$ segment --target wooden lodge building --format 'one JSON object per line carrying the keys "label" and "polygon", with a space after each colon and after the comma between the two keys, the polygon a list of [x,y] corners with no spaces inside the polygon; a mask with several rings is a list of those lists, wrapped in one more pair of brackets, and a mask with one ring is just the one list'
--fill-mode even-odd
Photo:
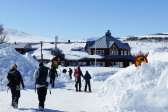
{"label": "wooden lodge building", "polygon": [[[85,51],[91,56],[89,57],[76,60],[71,60],[63,58],[66,56],[64,56],[58,55],[52,59],[52,62],[57,61],[59,61],[62,66],[77,66],[75,65],[86,66],[95,65],[95,61],[96,62],[96,66],[111,67],[122,67],[120,68],[126,67],[134,63],[134,60],[135,58],[131,56],[130,51],[131,49],[128,43],[123,43],[118,40],[112,36],[111,35],[110,31],[108,30],[106,34],[102,37],[96,40],[92,41],[88,41],[86,42]],[[95,56],[97,56],[97,55],[101,57],[100,58],[96,58],[95,60]]]}

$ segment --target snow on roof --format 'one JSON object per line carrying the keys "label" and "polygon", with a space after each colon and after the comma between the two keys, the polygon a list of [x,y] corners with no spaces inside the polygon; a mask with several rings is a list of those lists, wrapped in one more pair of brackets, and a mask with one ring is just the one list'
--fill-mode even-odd
{"label": "snow on roof", "polygon": [[[104,57],[97,55],[91,55],[84,51],[85,50],[79,51],[75,51],[74,49],[78,48],[82,49],[81,48],[85,49],[84,48],[86,44],[87,43],[75,43],[67,44],[63,43],[61,44],[57,44],[57,48],[59,48],[62,52],[63,53],[65,54],[65,59],[70,60],[79,60],[87,58],[95,58],[99,59]],[[49,60],[53,59],[54,56],[52,55],[50,50],[48,49],[54,49],[55,47],[55,45],[53,44],[48,43],[44,43],[42,48],[43,48],[42,52],[43,56],[43,59],[49,59]],[[32,47],[38,48],[38,49],[32,52],[30,52],[31,55],[36,57],[37,59],[41,59],[41,45],[39,44]]]}
{"label": "snow on roof", "polygon": [[29,48],[30,50],[31,46],[30,43],[11,43],[8,45],[10,45],[14,48]]}
{"label": "snow on roof", "polygon": [[95,41],[90,42],[89,40],[88,42],[88,46],[89,44],[90,48],[96,48],[94,47],[99,48],[110,48],[113,43],[116,43],[119,48],[124,49],[129,49],[130,51],[130,49],[129,45],[126,45],[122,43],[118,40],[111,36],[110,37],[104,36]]}

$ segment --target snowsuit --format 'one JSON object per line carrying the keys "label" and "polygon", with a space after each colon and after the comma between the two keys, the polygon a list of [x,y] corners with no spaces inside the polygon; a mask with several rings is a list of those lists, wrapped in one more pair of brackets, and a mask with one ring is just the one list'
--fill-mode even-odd
{"label": "snowsuit", "polygon": [[76,91],[78,91],[78,87],[80,92],[81,90],[81,75],[83,77],[82,71],[81,70],[79,66],[78,69],[75,69],[75,74],[74,72],[75,79],[76,85],[75,83]]}
{"label": "snowsuit", "polygon": [[11,105],[15,108],[19,107],[18,106],[18,103],[20,95],[20,84],[22,84],[22,88],[24,88],[24,85],[22,77],[19,71],[15,69],[11,69],[8,73],[8,74],[7,78],[9,83],[8,82],[8,86],[11,90],[12,97],[12,101]]}
{"label": "snowsuit", "polygon": [[84,89],[85,93],[87,90],[87,86],[89,86],[89,92],[91,92],[91,90],[90,79],[92,78],[88,71],[86,71],[86,73],[84,77],[85,81],[85,91]]}
{"label": "snowsuit", "polygon": [[49,72],[50,79],[50,83],[52,86],[53,87],[54,87],[55,81],[55,77],[59,78],[58,77],[56,68],[51,68]]}
{"label": "snowsuit", "polygon": [[[49,76],[48,72],[48,68],[44,66],[40,66],[39,69],[36,70],[34,74],[34,78],[36,81],[36,85],[38,97],[39,103],[39,110],[40,108],[44,109],[44,103],[46,98],[48,85],[47,79]],[[37,82],[39,74],[40,76],[41,74],[39,73],[42,73],[41,71],[43,71],[43,73],[42,76],[43,74],[43,78],[45,78],[45,84],[40,84]]]}
{"label": "snowsuit", "polygon": [[69,75],[72,80],[72,69],[70,68],[68,72],[69,72]]}

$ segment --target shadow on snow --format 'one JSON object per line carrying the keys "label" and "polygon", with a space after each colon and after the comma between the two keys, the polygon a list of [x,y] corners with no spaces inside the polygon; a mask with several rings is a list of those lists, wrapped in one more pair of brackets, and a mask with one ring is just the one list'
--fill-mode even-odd
{"label": "shadow on snow", "polygon": [[[21,111],[28,110],[32,110],[36,112],[41,112],[39,109],[29,108],[21,108],[18,110],[23,110]],[[43,112],[65,112],[67,111],[62,111],[50,109],[44,109],[44,111]]]}

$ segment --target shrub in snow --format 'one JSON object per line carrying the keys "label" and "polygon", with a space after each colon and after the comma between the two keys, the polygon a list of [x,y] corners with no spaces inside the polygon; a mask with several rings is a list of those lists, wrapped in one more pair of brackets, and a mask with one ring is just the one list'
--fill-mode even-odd
{"label": "shrub in snow", "polygon": [[20,72],[24,81],[26,88],[34,88],[34,82],[33,77],[35,69],[36,70],[38,66],[38,62],[31,57],[31,56],[27,54],[24,56],[20,54],[13,48],[5,44],[1,44],[0,47],[0,83],[1,81],[0,86],[0,90],[5,90],[6,88],[7,80],[7,76],[8,72],[13,64],[17,64],[18,68],[17,68]]}
{"label": "shrub in snow", "polygon": [[103,101],[104,103],[104,108],[109,112],[167,112],[168,110],[168,58],[168,53],[160,50],[149,52],[149,54],[148,59],[149,63],[142,63],[142,65],[138,67],[136,67],[133,65],[122,70],[112,76],[105,81],[103,85],[100,89],[99,95]]}

